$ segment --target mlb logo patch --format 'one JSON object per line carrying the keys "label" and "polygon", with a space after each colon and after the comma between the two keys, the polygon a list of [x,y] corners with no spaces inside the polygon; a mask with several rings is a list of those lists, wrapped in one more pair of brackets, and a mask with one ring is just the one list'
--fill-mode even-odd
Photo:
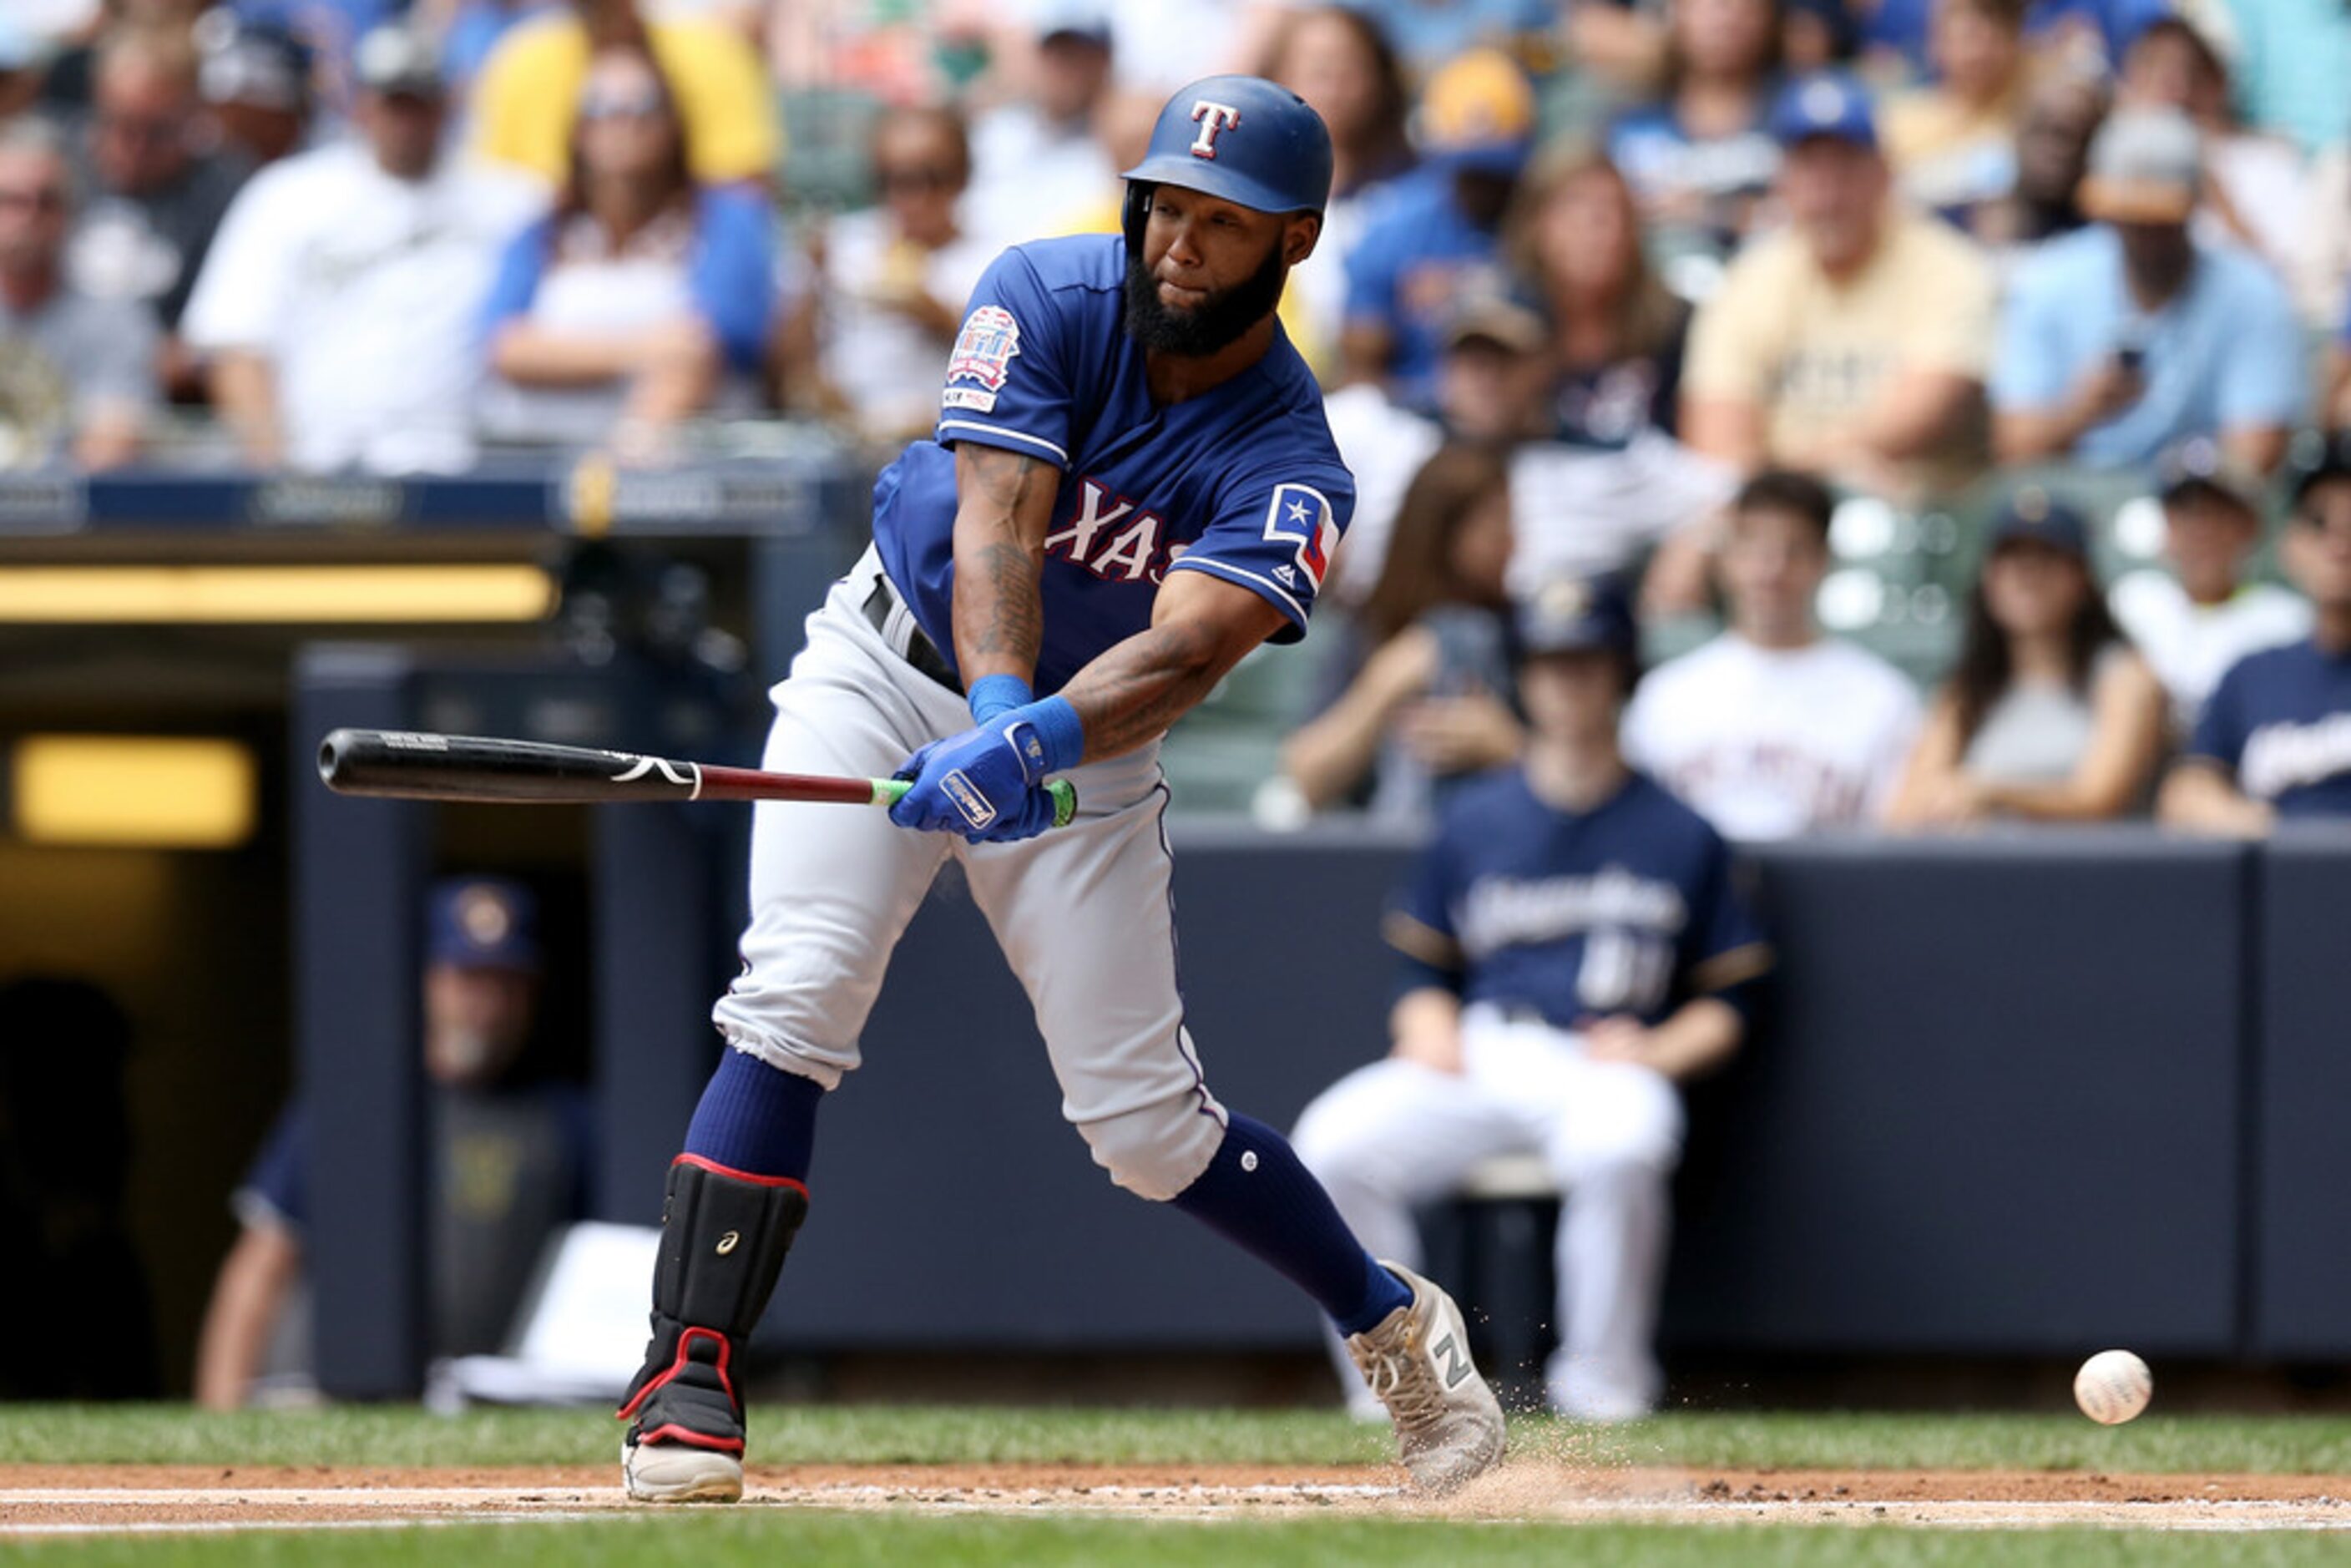
{"label": "mlb logo patch", "polygon": [[949,382],[967,381],[977,382],[992,393],[1002,389],[1007,378],[1009,361],[1018,353],[1019,325],[1009,311],[992,304],[973,311],[966,321],[953,349],[946,377]]}
{"label": "mlb logo patch", "polygon": [[[1265,538],[1292,545],[1296,569],[1319,591],[1341,532],[1333,507],[1319,490],[1304,484],[1281,484],[1275,486],[1264,529]],[[1282,579],[1289,583],[1291,576],[1284,570]]]}

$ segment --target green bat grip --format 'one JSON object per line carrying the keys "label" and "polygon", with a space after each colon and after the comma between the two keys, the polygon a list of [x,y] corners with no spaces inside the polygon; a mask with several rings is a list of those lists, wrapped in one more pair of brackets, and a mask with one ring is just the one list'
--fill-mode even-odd
{"label": "green bat grip", "polygon": [[[1077,796],[1073,786],[1067,779],[1056,778],[1048,781],[1044,787],[1056,804],[1052,824],[1054,828],[1066,827],[1073,821],[1077,807]],[[885,807],[893,805],[912,789],[912,780],[890,779],[872,779],[874,805]]]}

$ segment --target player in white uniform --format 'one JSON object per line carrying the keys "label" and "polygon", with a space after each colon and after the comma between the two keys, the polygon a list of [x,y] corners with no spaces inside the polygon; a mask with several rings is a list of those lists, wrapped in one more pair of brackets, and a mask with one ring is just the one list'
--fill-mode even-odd
{"label": "player in white uniform", "polygon": [[[1499,1460],[1504,1438],[1499,1405],[1470,1363],[1458,1308],[1434,1285],[1374,1261],[1279,1133],[1217,1103],[1188,1034],[1177,976],[1157,737],[1259,643],[1300,637],[1353,499],[1311,374],[1273,319],[1286,271],[1314,247],[1332,166],[1328,132],[1302,99],[1258,78],[1223,77],[1195,83],[1168,103],[1131,182],[1123,235],[1043,241],[1006,251],[976,286],[947,371],[935,438],[912,444],[874,486],[874,548],[810,620],[808,643],[778,689],[769,768],[913,780],[889,815],[763,803],[755,818],[745,969],[715,1012],[729,1044],[671,1169],[648,1354],[623,1408],[625,1484],[643,1500],[730,1500],[741,1494],[745,1422],[735,1367],[803,1217],[818,1103],[859,1061],[859,1036],[899,936],[951,855],[1028,991],[1072,1123],[1117,1184],[1186,1212],[1287,1275],[1321,1305],[1386,1403],[1416,1483],[1445,1490]],[[1076,821],[1057,826],[1052,777],[1075,784]],[[939,1196],[985,1217],[984,1190]]]}
{"label": "player in white uniform", "polygon": [[1920,722],[1920,703],[1912,684],[1887,662],[1860,647],[1822,635],[1813,606],[1828,565],[1832,497],[1817,481],[1802,474],[1768,470],[1749,480],[1734,500],[1719,572],[1729,603],[1729,627],[1708,643],[1650,672],[1628,709],[1623,738],[1626,756],[1733,840],[1760,841],[1874,822],[1896,783]]}
{"label": "player in white uniform", "polygon": [[[1413,1207],[1450,1192],[1480,1160],[1503,1154],[1539,1154],[1566,1195],[1557,1246],[1562,1344],[1545,1377],[1552,1407],[1577,1419],[1625,1419],[1653,1409],[1663,1385],[1651,1346],[1666,1260],[1669,1176],[1678,1159],[1684,1122],[1675,1082],[1727,1059],[1744,1036],[1751,982],[1771,965],[1770,954],[1731,884],[1727,846],[1701,818],[1624,762],[1616,742],[1622,703],[1635,664],[1635,629],[1620,592],[1566,579],[1543,590],[1520,612],[1520,693],[1532,730],[1524,761],[1463,787],[1447,801],[1437,834],[1384,927],[1404,967],[1389,1057],[1347,1076],[1311,1104],[1296,1127],[1296,1147],[1353,1227],[1386,1257],[1416,1257]],[[1353,1407],[1371,1404],[1342,1366]]]}

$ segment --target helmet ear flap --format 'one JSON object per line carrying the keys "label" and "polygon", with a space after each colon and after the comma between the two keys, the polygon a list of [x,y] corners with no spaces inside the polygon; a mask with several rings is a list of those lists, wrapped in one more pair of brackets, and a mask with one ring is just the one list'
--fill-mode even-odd
{"label": "helmet ear flap", "polygon": [[1140,257],[1143,247],[1143,236],[1155,187],[1154,183],[1131,180],[1127,182],[1122,214],[1122,229],[1130,256]]}

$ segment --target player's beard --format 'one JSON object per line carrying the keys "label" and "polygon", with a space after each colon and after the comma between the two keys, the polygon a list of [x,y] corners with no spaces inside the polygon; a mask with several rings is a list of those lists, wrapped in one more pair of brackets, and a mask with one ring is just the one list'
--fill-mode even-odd
{"label": "player's beard", "polygon": [[1279,245],[1270,247],[1266,260],[1249,278],[1227,289],[1213,291],[1197,308],[1179,308],[1165,305],[1157,296],[1158,282],[1137,255],[1130,253],[1125,288],[1124,329],[1128,335],[1148,350],[1185,357],[1206,357],[1225,349],[1277,308],[1286,279],[1287,269]]}

